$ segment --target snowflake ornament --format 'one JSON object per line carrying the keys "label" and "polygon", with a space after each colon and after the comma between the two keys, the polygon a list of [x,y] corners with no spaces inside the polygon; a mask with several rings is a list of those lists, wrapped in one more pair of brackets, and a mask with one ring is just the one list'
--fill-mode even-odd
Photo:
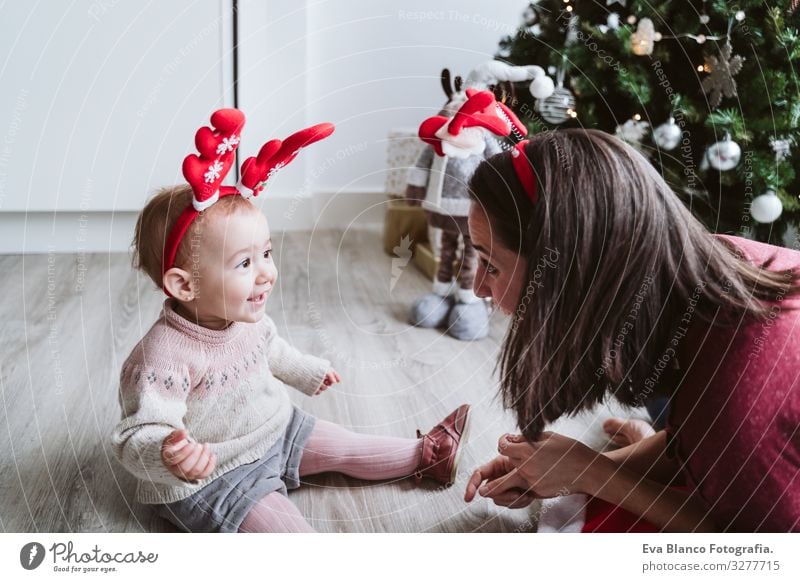
{"label": "snowflake ornament", "polygon": [[712,109],[719,105],[723,97],[737,97],[737,87],[733,76],[740,72],[745,58],[739,55],[732,56],[732,46],[729,41],[720,51],[719,57],[712,55],[706,55],[706,63],[710,70],[710,76],[703,80],[702,86],[704,93],[710,94],[709,103]]}
{"label": "snowflake ornament", "polygon": [[216,153],[219,155],[223,154],[227,152],[233,151],[239,142],[239,138],[235,135],[232,135],[228,138],[224,138],[222,142],[217,146]]}
{"label": "snowflake ornament", "polygon": [[791,148],[794,144],[794,140],[791,137],[787,138],[778,139],[774,137],[770,137],[770,144],[775,154],[776,161],[783,161],[789,158],[791,154]]}
{"label": "snowflake ornament", "polygon": [[647,133],[650,124],[648,122],[634,119],[629,119],[624,124],[616,126],[615,134],[617,137],[630,144],[636,146],[640,145],[641,142]]}
{"label": "snowflake ornament", "polygon": [[205,183],[212,183],[220,177],[220,174],[223,169],[223,164],[217,159],[212,165],[208,166],[207,170],[204,174],[204,179]]}

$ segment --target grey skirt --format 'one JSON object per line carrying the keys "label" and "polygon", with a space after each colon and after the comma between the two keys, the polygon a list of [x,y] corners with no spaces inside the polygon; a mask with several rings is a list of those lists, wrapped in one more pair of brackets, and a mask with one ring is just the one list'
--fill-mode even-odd
{"label": "grey skirt", "polygon": [[305,445],[314,427],[316,418],[293,406],[293,412],[284,434],[259,460],[237,467],[225,473],[189,497],[170,503],[153,505],[158,514],[184,531],[200,533],[227,533],[238,532],[241,523],[252,508],[265,496],[276,491],[286,496],[287,490],[299,487],[299,467]]}

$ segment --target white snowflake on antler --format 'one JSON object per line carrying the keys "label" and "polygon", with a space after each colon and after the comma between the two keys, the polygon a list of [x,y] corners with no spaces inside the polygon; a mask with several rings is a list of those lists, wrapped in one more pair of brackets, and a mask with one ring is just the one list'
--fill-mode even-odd
{"label": "white snowflake on antler", "polygon": [[233,135],[228,138],[223,138],[222,142],[217,146],[216,153],[221,154],[232,151],[239,144],[239,138],[235,135]]}
{"label": "white snowflake on antler", "polygon": [[268,174],[266,179],[265,182],[267,181],[276,174],[279,170],[283,168],[286,164],[285,162],[281,162],[272,167],[268,172]]}
{"label": "white snowflake on antler", "polygon": [[208,166],[208,170],[204,174],[204,181],[207,183],[211,183],[219,179],[223,167],[222,163],[217,159],[212,165]]}

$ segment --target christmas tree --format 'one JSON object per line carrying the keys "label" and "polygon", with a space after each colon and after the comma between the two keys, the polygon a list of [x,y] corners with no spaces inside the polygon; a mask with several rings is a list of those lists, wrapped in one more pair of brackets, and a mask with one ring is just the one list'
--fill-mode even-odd
{"label": "christmas tree", "polygon": [[641,151],[710,230],[791,247],[800,245],[800,179],[794,169],[800,161],[798,127],[800,119],[800,94],[794,65],[800,62],[800,0],[743,0],[734,3],[721,0],[541,0],[532,2],[522,16],[522,24],[516,34],[501,40],[497,59],[516,65],[540,65],[550,74],[534,79],[529,88],[518,88],[513,105],[532,133],[564,127],[591,127],[614,133]]}

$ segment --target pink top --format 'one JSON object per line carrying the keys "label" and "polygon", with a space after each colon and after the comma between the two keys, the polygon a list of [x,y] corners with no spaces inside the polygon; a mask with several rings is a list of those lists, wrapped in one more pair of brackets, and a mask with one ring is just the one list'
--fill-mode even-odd
{"label": "pink top", "polygon": [[[669,450],[684,466],[685,483],[696,492],[708,508],[709,516],[720,530],[749,532],[762,531],[800,531],[800,362],[800,297],[796,295],[774,302],[769,318],[764,322],[742,323],[736,328],[710,328],[704,325],[693,326],[678,353],[684,379],[672,400],[667,428]],[[800,267],[800,252],[724,234],[725,239],[735,244],[749,261],[760,264],[775,253],[776,257],[769,270]]]}

